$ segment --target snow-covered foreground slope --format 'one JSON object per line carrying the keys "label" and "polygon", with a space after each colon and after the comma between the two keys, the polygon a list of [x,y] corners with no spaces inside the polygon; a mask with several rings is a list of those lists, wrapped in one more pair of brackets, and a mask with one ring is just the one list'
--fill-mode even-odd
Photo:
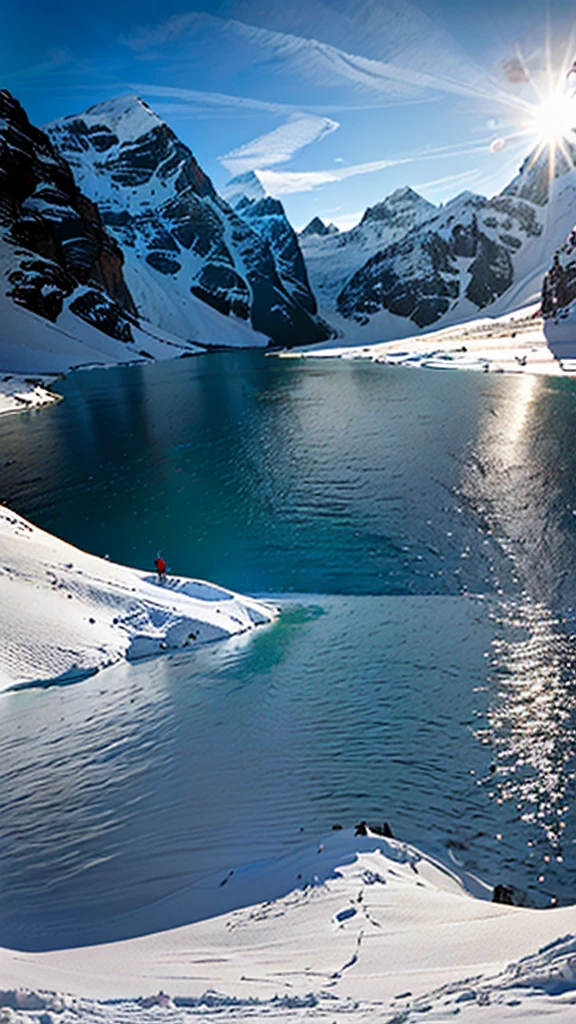
{"label": "snow-covered foreground slope", "polygon": [[3,610],[0,620],[0,690],[43,681],[65,681],[81,678],[125,658],[134,659],[177,648],[189,647],[244,632],[275,618],[275,608],[204,582],[171,576],[160,586],[154,574],[122,566],[86,553],[42,531],[8,509],[0,505],[0,601]]}
{"label": "snow-covered foreground slope", "polygon": [[486,888],[395,840],[343,831],[333,833],[317,846],[227,876],[204,879],[198,893],[207,914],[203,921],[163,933],[101,946],[39,954],[0,951],[0,1012],[10,1024],[92,1022],[185,1022],[214,1017],[222,1021],[250,1019],[402,1022],[459,1020],[489,1024],[549,1017],[557,1024],[573,1024],[576,1012],[576,908],[534,910],[491,903]]}
{"label": "snow-covered foreground slope", "polygon": [[152,359],[165,359],[204,352],[203,348],[182,341],[143,322],[138,327],[134,326],[132,340],[127,342],[111,337],[87,323],[79,321],[66,306],[54,323],[31,311],[15,305],[9,298],[0,293],[0,374],[17,373],[21,374],[55,376],[76,368],[134,362],[147,362]]}

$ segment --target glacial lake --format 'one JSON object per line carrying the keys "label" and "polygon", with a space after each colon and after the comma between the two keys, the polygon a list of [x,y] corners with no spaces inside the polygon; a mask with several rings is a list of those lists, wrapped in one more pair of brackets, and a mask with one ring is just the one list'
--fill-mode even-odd
{"label": "glacial lake", "polygon": [[283,359],[240,351],[152,365],[76,372],[57,388],[66,400],[54,407],[0,421],[0,499],[36,524],[94,553],[147,569],[161,549],[172,572],[208,579],[246,593],[273,597],[283,609],[279,621],[247,638],[113,669],[77,684],[0,696],[0,944],[30,950],[104,941],[194,921],[199,890],[220,886],[229,872],[316,842],[335,824],[389,822],[395,835],[467,868],[490,883],[514,884],[520,899],[537,906],[576,902],[576,385],[569,380],[385,367],[361,361]]}

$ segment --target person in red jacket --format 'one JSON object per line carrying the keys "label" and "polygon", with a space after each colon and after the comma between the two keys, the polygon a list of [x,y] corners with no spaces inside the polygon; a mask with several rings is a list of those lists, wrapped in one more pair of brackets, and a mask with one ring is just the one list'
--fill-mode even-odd
{"label": "person in red jacket", "polygon": [[154,563],[158,574],[158,582],[163,583],[166,579],[166,570],[167,568],[165,560],[159,554],[156,558]]}

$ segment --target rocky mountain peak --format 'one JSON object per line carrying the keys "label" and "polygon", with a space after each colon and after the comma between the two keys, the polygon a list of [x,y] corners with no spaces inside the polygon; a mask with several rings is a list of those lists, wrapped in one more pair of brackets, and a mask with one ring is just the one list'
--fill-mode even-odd
{"label": "rocky mountain peak", "polygon": [[327,225],[319,216],[315,216],[300,233],[300,237],[304,238],[316,235],[322,237],[339,233],[338,232],[338,228],[332,223]]}
{"label": "rocky mountain peak", "polygon": [[[190,188],[199,195],[215,197],[216,193],[211,181],[201,169],[192,153],[144,101],[135,96],[119,96],[92,107],[84,113],[63,118],[45,126],[45,130],[58,150],[63,153],[73,168],[77,183],[88,188],[88,181],[96,176],[107,183],[106,203],[123,207],[151,203],[152,197],[173,192],[180,193]],[[100,188],[100,200],[105,199]]]}
{"label": "rocky mountain peak", "polygon": [[233,178],[226,184],[222,190],[222,195],[233,207],[244,199],[255,200],[259,200],[266,197],[267,193],[258,176],[254,170],[250,170]]}
{"label": "rocky mountain peak", "polygon": [[194,323],[206,323],[206,305],[224,316],[251,323],[252,329],[283,345],[322,340],[330,334],[326,325],[315,319],[316,305],[310,290],[296,236],[288,223],[282,205],[265,194],[255,173],[242,176],[242,189],[251,188],[253,199],[243,193],[235,210],[218,194],[190,150],[150,108],[135,96],[123,96],[100,104],[75,117],[68,117],[46,126],[53,143],[70,165],[77,183],[95,202],[106,225],[126,255],[128,281],[140,313],[153,324],[177,336],[195,340]]}
{"label": "rocky mountain peak", "polygon": [[81,115],[72,115],[63,119],[66,122],[74,121],[80,116],[87,126],[92,127],[102,124],[110,130],[114,131],[120,141],[133,140],[146,134],[154,128],[161,127],[164,123],[141,98],[135,95],[128,94],[115,97],[90,107]]}
{"label": "rocky mountain peak", "polygon": [[380,202],[366,209],[361,221],[361,225],[378,222],[393,226],[404,224],[408,227],[414,223],[421,223],[423,219],[434,216],[437,211],[436,207],[421,196],[409,186],[405,186],[396,190]]}

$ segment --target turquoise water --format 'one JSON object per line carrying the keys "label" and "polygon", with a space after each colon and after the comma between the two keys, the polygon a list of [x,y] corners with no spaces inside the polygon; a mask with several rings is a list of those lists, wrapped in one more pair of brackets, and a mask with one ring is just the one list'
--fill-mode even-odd
{"label": "turquoise water", "polygon": [[239,352],[152,366],[80,373],[62,383],[63,404],[0,424],[2,500],[47,529],[90,550],[146,568],[161,549],[175,572],[203,577],[254,594],[275,594],[284,609],[279,622],[245,642],[231,641],[196,653],[118,667],[76,686],[5,695],[0,702],[0,943],[33,949],[104,940],[194,920],[199,888],[219,887],[228,870],[317,840],[332,824],[389,820],[396,834],[464,865],[492,882],[514,883],[530,903],[576,900],[574,609],[576,520],[575,395],[571,382],[387,368],[366,363],[283,360]]}

